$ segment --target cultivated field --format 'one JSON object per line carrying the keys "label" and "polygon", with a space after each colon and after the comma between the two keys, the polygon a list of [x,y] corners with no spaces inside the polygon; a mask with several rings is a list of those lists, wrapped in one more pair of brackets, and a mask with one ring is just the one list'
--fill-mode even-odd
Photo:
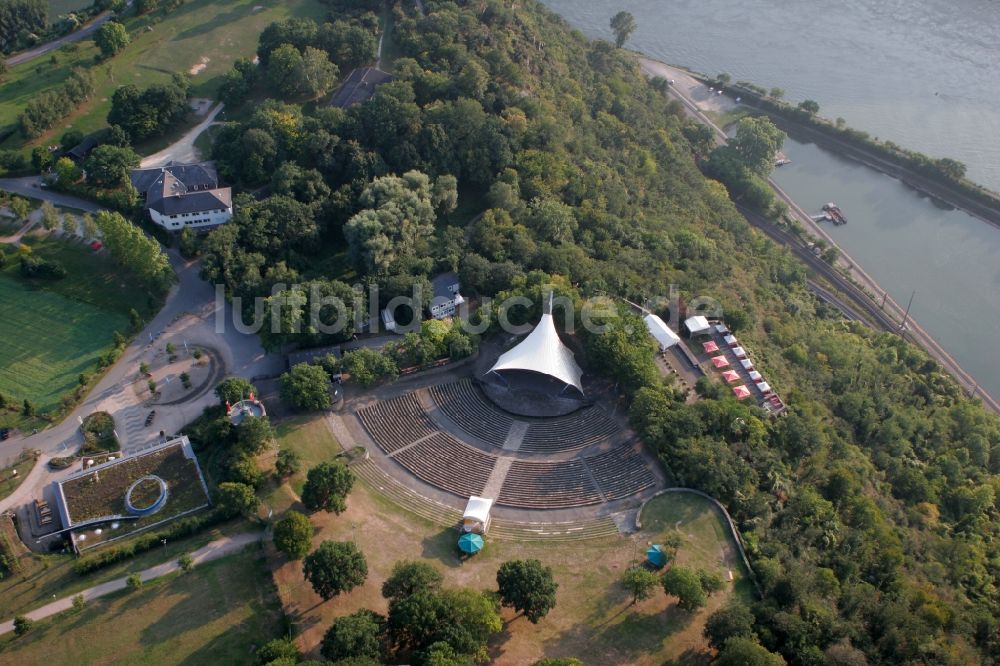
{"label": "cultivated field", "polygon": [[[133,307],[146,318],[159,307],[135,281],[127,279],[111,261],[107,253],[95,254],[83,245],[50,238],[41,239],[32,237],[27,239],[37,257],[59,261],[69,274],[62,280],[27,280],[21,277],[16,252],[9,246],[0,246],[7,254],[8,262],[0,271],[0,300],[4,305],[0,328],[0,391],[10,402],[19,404],[28,397],[42,413],[57,408],[61,397],[72,392],[77,387],[80,373],[93,373],[97,368],[97,358],[112,345],[113,331],[127,333],[129,328],[128,310]],[[16,414],[0,411],[0,425],[15,425]]]}
{"label": "cultivated field", "polygon": [[[732,594],[744,595],[749,593],[732,543],[721,518],[708,502],[695,497],[669,495],[654,499],[646,509],[644,531],[631,536],[565,543],[505,541],[487,538],[487,549],[464,563],[457,555],[455,530],[428,523],[391,502],[358,479],[348,501],[348,511],[340,516],[316,513],[312,520],[318,531],[314,544],[324,539],[355,540],[368,559],[369,575],[366,584],[348,594],[323,603],[302,578],[300,563],[288,563],[276,555],[278,566],[274,575],[286,611],[296,626],[302,647],[314,650],[334,617],[365,607],[385,612],[387,607],[378,590],[396,560],[426,558],[445,572],[445,585],[495,589],[495,572],[504,560],[535,557],[553,568],[559,587],[557,607],[536,626],[505,609],[505,630],[489,647],[497,664],[526,664],[545,656],[578,656],[588,663],[621,664],[659,664],[669,660],[707,661],[706,644],[702,635],[705,618]],[[717,571],[725,578],[731,569],[738,581],[710,598],[707,606],[693,615],[680,610],[661,592],[634,607],[617,580],[634,559],[641,559],[648,543],[657,543],[676,528],[685,540],[676,558],[680,564]],[[309,424],[301,420],[278,426],[280,447],[298,450],[303,460],[330,459],[340,449],[320,418]],[[292,490],[287,484],[273,493],[270,502],[276,512],[297,504]]]}
{"label": "cultivated field", "polygon": [[26,398],[32,401],[41,412],[57,407],[61,396],[71,392],[78,385],[77,378],[81,372],[92,372],[101,353],[110,346],[113,332],[128,330],[127,318],[46,290],[34,289],[20,281],[0,274],[0,301],[5,305],[0,320],[0,365],[4,370],[0,375],[0,393],[19,402]]}
{"label": "cultivated field", "polygon": [[198,566],[191,573],[171,576],[147,583],[137,592],[125,592],[89,603],[82,612],[40,622],[28,635],[18,638],[10,634],[0,639],[3,663],[38,664],[42,663],[61,664],[253,664],[252,649],[281,633],[281,612],[259,547],[252,547],[243,553]]}
{"label": "cultivated field", "polygon": [[[132,42],[120,55],[95,65],[98,50],[90,38],[56,51],[54,63],[48,56],[11,68],[0,87],[0,129],[16,124],[18,115],[32,97],[41,91],[60,85],[73,67],[91,67],[96,79],[97,90],[93,98],[49,133],[34,141],[31,145],[47,145],[71,127],[87,133],[105,126],[112,93],[120,85],[135,84],[141,88],[169,80],[173,73],[192,74],[192,91],[195,97],[213,97],[223,75],[238,57],[254,57],[258,36],[269,23],[292,16],[324,17],[327,9],[316,0],[233,0],[223,3],[213,0],[189,0],[184,5],[164,17],[160,12],[138,17],[126,14],[125,24],[130,34]],[[25,144],[19,131],[0,143],[2,148],[16,148]]]}

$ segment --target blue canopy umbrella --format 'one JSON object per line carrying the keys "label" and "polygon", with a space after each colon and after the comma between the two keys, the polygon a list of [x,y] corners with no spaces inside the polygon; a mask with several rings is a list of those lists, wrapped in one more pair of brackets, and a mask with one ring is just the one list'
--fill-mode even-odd
{"label": "blue canopy umbrella", "polygon": [[461,551],[468,554],[474,554],[479,552],[484,546],[484,541],[481,535],[473,533],[465,533],[458,539],[458,546]]}
{"label": "blue canopy umbrella", "polygon": [[668,562],[668,557],[661,545],[652,545],[646,552],[646,557],[650,564],[657,568],[662,568]]}

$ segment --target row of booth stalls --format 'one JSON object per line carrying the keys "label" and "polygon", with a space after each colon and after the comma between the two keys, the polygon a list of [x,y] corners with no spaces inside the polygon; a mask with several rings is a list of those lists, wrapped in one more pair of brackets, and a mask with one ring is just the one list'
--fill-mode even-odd
{"label": "row of booth stalls", "polygon": [[750,398],[756,393],[763,408],[771,413],[779,413],[785,409],[784,403],[759,371],[745,349],[724,323],[712,323],[702,316],[695,316],[685,320],[685,327],[691,337],[709,337],[702,344],[703,351],[709,355],[709,361],[731,388],[735,397],[739,400]]}

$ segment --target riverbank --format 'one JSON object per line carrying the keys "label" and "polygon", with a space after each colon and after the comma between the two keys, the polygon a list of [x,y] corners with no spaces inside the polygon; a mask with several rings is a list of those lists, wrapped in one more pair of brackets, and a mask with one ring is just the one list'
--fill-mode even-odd
{"label": "riverbank", "polygon": [[[791,246],[802,259],[831,283],[852,297],[856,304],[864,306],[882,330],[899,333],[922,347],[944,367],[968,393],[979,395],[987,407],[1000,414],[1000,404],[928,333],[911,317],[907,317],[906,312],[858,263],[773,180],[768,180],[778,197],[789,206],[789,215],[811,234],[841,251],[835,270],[819,261],[809,252],[803,252],[802,241],[785,232],[775,234],[777,227],[769,221],[748,216],[748,220],[778,242]],[[684,106],[687,112],[700,122],[713,128],[718,144],[727,140],[724,131],[713,122],[706,112],[728,111],[732,108],[720,100],[726,98],[711,91],[695,76],[686,70],[644,57],[638,56],[640,67],[648,77],[660,77],[674,81],[669,90]],[[711,100],[712,106],[703,108],[698,99]],[[905,330],[900,331],[900,325],[905,320]]]}
{"label": "riverbank", "polygon": [[[781,129],[794,138],[820,146],[840,156],[850,159],[895,178],[909,187],[946,205],[961,210],[1000,229],[1000,195],[966,178],[956,179],[942,176],[932,177],[928,172],[938,173],[937,160],[870,137],[867,133],[845,126],[841,127],[823,117],[802,112],[781,100],[773,99],[742,82],[723,84],[709,76],[677,67],[671,68],[685,72],[702,86],[713,88],[712,96],[731,101],[730,109],[736,106],[735,98],[745,107],[767,115]],[[727,106],[716,102],[713,106]]]}

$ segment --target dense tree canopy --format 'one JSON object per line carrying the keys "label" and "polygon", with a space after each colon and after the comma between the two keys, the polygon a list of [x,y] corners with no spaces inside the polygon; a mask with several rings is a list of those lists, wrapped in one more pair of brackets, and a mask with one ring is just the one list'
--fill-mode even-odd
{"label": "dense tree canopy", "polygon": [[312,586],[315,592],[325,600],[351,590],[364,582],[368,573],[367,563],[364,556],[352,542],[323,541],[317,549],[304,558],[303,573]]}
{"label": "dense tree canopy", "polygon": [[353,486],[354,477],[351,471],[340,461],[333,463],[321,463],[311,468],[307,474],[307,479],[302,494],[303,504],[311,511],[323,510],[329,512],[342,513],[346,508],[346,498]]}
{"label": "dense tree canopy", "polygon": [[[678,319],[698,295],[717,299],[790,407],[788,416],[771,420],[703,381],[701,400],[685,405],[684,395],[648,372],[639,334],[613,328],[609,344],[581,342],[595,352],[596,372],[612,374],[630,393],[630,418],[640,437],[662,461],[668,482],[707,491],[725,504],[741,532],[764,596],[752,607],[759,644],[791,661],[819,653],[861,651],[870,663],[989,661],[999,652],[997,475],[1000,471],[1000,426],[924,353],[895,336],[880,335],[850,321],[809,293],[803,264],[750,228],[729,199],[770,213],[777,209],[761,172],[773,157],[774,136],[752,136],[731,150],[712,150],[711,137],[642,77],[632,57],[608,42],[587,41],[535,1],[467,3],[426,0],[427,17],[402,4],[393,16],[394,82],[380,86],[368,102],[346,109],[300,107],[271,100],[219,130],[212,153],[225,177],[255,189],[274,183],[275,193],[239,200],[233,221],[204,239],[203,270],[235,297],[267,297],[278,282],[343,279],[342,268],[394,295],[442,270],[458,270],[468,296],[537,294],[545,284],[570,285],[582,300],[601,294],[645,304],[679,284]],[[431,217],[421,194],[415,223],[386,228],[396,217],[361,194],[378,182],[417,170],[431,181],[454,175],[460,206],[438,205],[430,185]],[[282,44],[323,49],[321,25],[289,20],[261,35],[261,65]],[[366,6],[340,4],[336,19],[375,35]],[[615,354],[625,361],[621,376],[599,358]],[[419,650],[427,650],[440,637],[418,634]],[[434,593],[425,593],[420,608],[433,606]],[[330,54],[343,73],[350,68]]]}
{"label": "dense tree canopy", "polygon": [[517,611],[523,613],[534,625],[556,605],[556,592],[559,585],[554,581],[551,567],[542,566],[540,561],[534,559],[505,561],[498,570],[497,581],[501,603],[506,606],[511,606]]}
{"label": "dense tree canopy", "polygon": [[124,25],[120,22],[111,20],[106,22],[99,27],[95,35],[94,40],[100,50],[102,55],[106,58],[116,55],[122,51],[130,42],[130,37]]}

